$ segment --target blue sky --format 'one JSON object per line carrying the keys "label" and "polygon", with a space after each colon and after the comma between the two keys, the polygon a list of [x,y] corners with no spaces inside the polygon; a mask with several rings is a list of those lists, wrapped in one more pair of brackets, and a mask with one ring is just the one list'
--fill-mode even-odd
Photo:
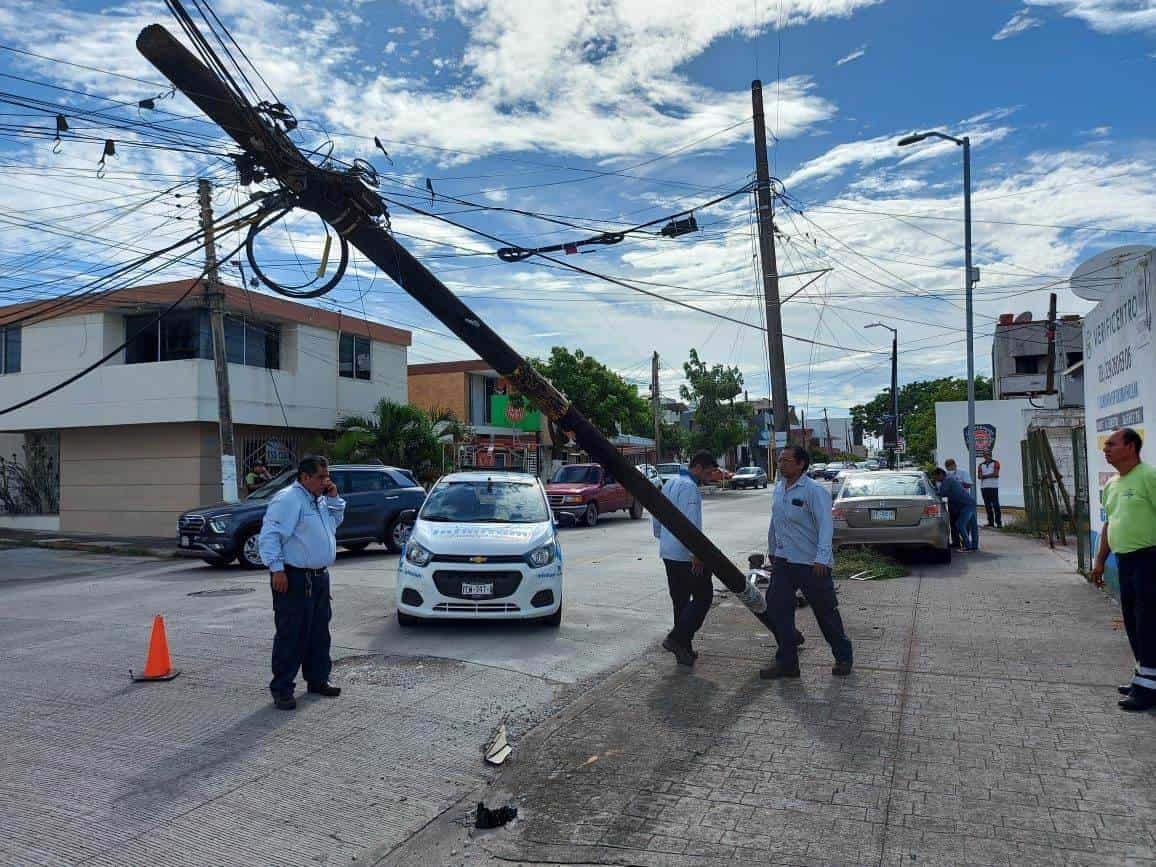
{"label": "blue sky", "polygon": [[[963,373],[960,152],[946,143],[899,150],[894,140],[913,129],[938,129],[972,138],[976,257],[983,274],[976,296],[977,370],[988,373],[992,324],[1000,312],[1045,311],[1048,291],[1059,292],[1061,312],[1084,312],[1089,305],[1068,293],[1065,279],[1080,261],[1111,246],[1156,242],[1156,139],[1150,94],[1156,89],[1156,0],[1044,0],[952,3],[905,0],[754,0],[730,3],[542,2],[479,0],[303,4],[230,0],[214,7],[275,92],[303,120],[297,141],[310,148],[332,140],[335,156],[368,158],[379,168],[398,236],[525,354],[546,354],[552,344],[584,349],[632,379],[646,379],[652,349],[662,356],[663,393],[675,397],[688,350],[696,346],[705,360],[741,366],[752,395],[766,395],[765,349],[747,194],[695,213],[703,231],[674,240],[644,234],[564,260],[744,322],[747,327],[541,263],[504,264],[473,228],[528,246],[561,242],[662,217],[738,189],[753,175],[749,81],[763,79],[773,169],[788,197],[779,207],[779,265],[783,271],[833,269],[784,306],[790,403],[836,414],[870,398],[888,379],[886,332],[862,328],[878,318],[901,328],[900,380]],[[122,141],[110,175],[95,179],[100,143],[65,139],[61,151],[10,126],[0,137],[0,160],[9,182],[0,197],[10,227],[0,239],[8,271],[0,286],[13,301],[80,284],[93,267],[189,230],[170,185],[207,173],[217,184],[220,211],[244,199],[226,162],[212,155],[133,147],[134,132],[102,132]],[[39,3],[11,0],[0,10],[0,37],[5,46],[93,67],[101,72],[0,49],[0,72],[37,81],[4,80],[3,90],[79,112],[152,95],[157,87],[106,74],[159,78],[135,52],[134,36],[145,23],[174,24],[160,3]],[[453,360],[471,353],[394,286],[357,258],[343,285],[321,303],[416,328],[412,361]],[[317,255],[323,232],[304,218],[264,248],[272,258]],[[206,124],[165,119],[184,141],[205,144]],[[100,236],[62,250],[50,227]],[[561,216],[577,229],[492,209],[501,207]],[[32,260],[60,283],[29,286]],[[11,122],[44,126],[52,116],[43,108]],[[159,103],[167,112],[195,113],[180,97]],[[193,257],[166,270],[166,277],[193,274]],[[84,216],[119,193],[112,215]],[[109,117],[140,118],[135,105],[106,111]],[[392,164],[372,147],[375,134],[387,144]],[[468,199],[476,208],[449,203],[444,194]],[[802,286],[802,278],[788,278],[784,295]],[[405,203],[438,216],[407,213]],[[423,194],[427,177],[440,197]]]}

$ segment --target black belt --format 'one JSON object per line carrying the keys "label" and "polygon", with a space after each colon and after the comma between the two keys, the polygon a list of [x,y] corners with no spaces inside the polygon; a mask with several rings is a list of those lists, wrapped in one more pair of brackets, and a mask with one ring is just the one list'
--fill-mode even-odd
{"label": "black belt", "polygon": [[305,580],[304,585],[305,596],[310,597],[312,593],[312,585],[313,579],[327,577],[327,568],[315,569],[311,569],[294,566],[290,564],[286,564],[286,569],[303,574]]}

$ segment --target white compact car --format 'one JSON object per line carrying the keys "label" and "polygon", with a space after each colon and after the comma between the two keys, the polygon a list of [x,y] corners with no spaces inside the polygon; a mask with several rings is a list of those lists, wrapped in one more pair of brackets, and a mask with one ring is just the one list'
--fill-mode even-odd
{"label": "white compact car", "polygon": [[534,475],[499,472],[463,472],[446,475],[432,488],[417,516],[400,560],[397,574],[396,601],[398,622],[405,627],[423,618],[538,619],[552,626],[560,625],[562,613],[562,555],[545,489]]}

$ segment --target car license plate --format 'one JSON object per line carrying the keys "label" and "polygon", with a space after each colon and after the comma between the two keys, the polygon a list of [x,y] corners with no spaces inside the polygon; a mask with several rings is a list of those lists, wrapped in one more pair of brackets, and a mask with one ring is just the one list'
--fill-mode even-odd
{"label": "car license plate", "polygon": [[896,517],[896,513],[894,509],[872,509],[870,512],[870,518],[874,521],[894,521]]}
{"label": "car license plate", "polygon": [[180,547],[191,547],[191,540],[189,536],[182,535],[180,538]]}
{"label": "car license plate", "polygon": [[485,596],[492,595],[493,591],[493,583],[463,583],[461,587],[462,596]]}

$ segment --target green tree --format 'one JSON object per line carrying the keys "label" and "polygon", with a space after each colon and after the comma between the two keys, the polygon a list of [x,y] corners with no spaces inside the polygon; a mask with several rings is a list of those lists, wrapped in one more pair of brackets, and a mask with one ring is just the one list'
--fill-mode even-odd
{"label": "green tree", "polygon": [[[906,442],[908,458],[918,463],[929,462],[936,445],[935,404],[939,402],[967,400],[967,382],[964,378],[944,377],[939,379],[910,382],[899,388],[899,406],[900,422]],[[883,432],[883,416],[891,411],[890,389],[884,389],[868,403],[851,407],[852,423],[868,435],[881,436]],[[991,379],[977,376],[975,383],[975,400],[986,400],[992,397]]]}
{"label": "green tree", "polygon": [[[577,348],[573,353],[563,347],[553,347],[548,360],[532,359],[531,364],[569,399],[586,418],[608,437],[617,433],[641,436],[653,436],[653,422],[651,407],[638,393],[636,388],[596,359]],[[550,431],[556,454],[568,438],[551,420]]]}
{"label": "green tree", "polygon": [[333,462],[379,462],[412,470],[421,481],[430,480],[443,472],[443,445],[458,441],[463,428],[451,409],[435,409],[428,413],[418,407],[383,399],[375,406],[372,416],[348,416],[339,424],[337,438],[326,448]]}
{"label": "green tree", "polygon": [[749,420],[753,413],[746,403],[734,404],[734,398],[743,392],[743,376],[737,367],[726,367],[720,364],[709,366],[700,359],[696,349],[691,348],[689,360],[682,365],[687,383],[680,387],[680,396],[694,407],[693,428],[690,433],[688,446],[691,451],[706,450],[717,456],[722,455],[750,439]]}

